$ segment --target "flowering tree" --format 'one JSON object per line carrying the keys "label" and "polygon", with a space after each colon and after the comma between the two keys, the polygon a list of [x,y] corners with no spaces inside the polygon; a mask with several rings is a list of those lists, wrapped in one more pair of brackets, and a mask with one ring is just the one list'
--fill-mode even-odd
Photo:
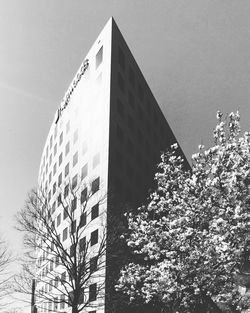
{"label": "flowering tree", "polygon": [[204,146],[200,145],[198,153],[192,156],[192,171],[184,170],[183,159],[176,155],[177,144],[173,145],[169,151],[162,155],[162,161],[159,165],[159,171],[156,175],[157,187],[156,191],[150,195],[150,203],[139,208],[136,215],[128,214],[129,232],[126,236],[127,244],[130,248],[136,260],[132,262],[123,268],[117,287],[129,295],[131,301],[141,300],[153,303],[157,301],[162,303],[168,312],[222,312],[221,303],[227,304],[232,312],[240,312],[241,304],[245,302],[240,297],[235,278],[243,269],[250,255],[250,133],[241,134],[239,113],[231,113],[224,121],[222,114],[218,111],[217,116],[218,123],[214,131],[214,146],[206,150]]}

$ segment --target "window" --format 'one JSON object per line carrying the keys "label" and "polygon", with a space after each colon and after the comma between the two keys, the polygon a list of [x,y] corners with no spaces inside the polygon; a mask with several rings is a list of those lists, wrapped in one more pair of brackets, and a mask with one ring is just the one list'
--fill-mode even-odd
{"label": "window", "polygon": [[63,272],[61,275],[61,281],[64,282],[66,281],[66,272]]}
{"label": "window", "polygon": [[96,205],[92,207],[91,212],[91,220],[92,220],[98,217],[99,213],[99,204],[96,204]]}
{"label": "window", "polygon": [[118,72],[118,85],[122,92],[126,91],[125,90],[124,80],[121,74]]}
{"label": "window", "polygon": [[90,272],[92,273],[96,271],[97,269],[97,265],[98,257],[96,256],[90,259]]}
{"label": "window", "polygon": [[57,217],[57,225],[58,227],[61,223],[61,212]]}
{"label": "window", "polygon": [[70,149],[70,143],[68,142],[65,147],[65,155],[67,155],[69,153]]}
{"label": "window", "polygon": [[87,215],[87,213],[85,212],[81,214],[80,221],[80,225],[78,226],[82,227],[86,225]]}
{"label": "window", "polygon": [[50,141],[50,149],[52,147],[53,139],[52,135],[51,134]]}
{"label": "window", "polygon": [[82,190],[81,194],[81,198],[80,201],[81,199],[81,204],[87,200],[87,186],[86,188]]}
{"label": "window", "polygon": [[63,141],[63,131],[60,135],[59,140],[59,144],[61,145]]}
{"label": "window", "polygon": [[95,283],[96,284],[91,284],[89,287],[89,300],[90,302],[96,300],[97,292],[97,284]]}
{"label": "window", "polygon": [[98,153],[94,155],[93,160],[93,170],[100,162],[100,153]]}
{"label": "window", "polygon": [[93,194],[99,190],[100,180],[99,176],[98,178],[97,178],[92,182],[91,187],[92,194]]}
{"label": "window", "polygon": [[79,304],[83,304],[84,302],[84,288],[81,288],[81,292],[79,298]]}
{"label": "window", "polygon": [[63,231],[63,240],[64,242],[67,238],[68,230],[67,226]]}
{"label": "window", "polygon": [[65,178],[69,173],[69,162],[65,167]]}
{"label": "window", "polygon": [[53,262],[54,261],[50,260],[50,271],[53,271]]}
{"label": "window", "polygon": [[87,176],[88,172],[88,164],[86,164],[82,167],[81,174],[81,180],[82,180]]}
{"label": "window", "polygon": [[48,196],[48,201],[50,201],[51,197],[51,191],[49,191]]}
{"label": "window", "polygon": [[122,68],[124,71],[125,69],[125,57],[123,52],[121,48],[119,46],[118,53],[118,62]]}
{"label": "window", "polygon": [[69,304],[72,304],[74,300],[74,295],[73,291],[70,291],[68,296],[68,300]]}
{"label": "window", "polygon": [[60,309],[64,309],[65,307],[65,295],[63,295],[65,294],[61,295],[61,298]]}
{"label": "window", "polygon": [[68,211],[68,206],[64,208],[64,214],[63,218],[65,219],[69,216]]}
{"label": "window", "polygon": [[55,284],[54,282],[56,289],[58,286],[59,277],[57,275],[55,278]]}
{"label": "window", "polygon": [[75,244],[72,244],[70,247],[70,257],[73,257],[75,253]]}
{"label": "window", "polygon": [[72,189],[74,189],[77,185],[77,173],[72,179]]}
{"label": "window", "polygon": [[71,202],[71,210],[72,212],[76,210],[77,206],[77,198],[75,197]]}
{"label": "window", "polygon": [[64,198],[66,198],[68,196],[69,192],[69,184],[67,184],[64,189]]}
{"label": "window", "polygon": [[52,161],[52,155],[51,153],[49,160],[49,165],[51,165]]}
{"label": "window", "polygon": [[77,141],[78,137],[78,130],[75,130],[73,137],[73,143],[75,143]]}
{"label": "window", "polygon": [[68,121],[66,125],[66,133],[68,133],[70,129],[70,121]]}
{"label": "window", "polygon": [[58,177],[58,187],[61,185],[62,181],[62,173],[60,173],[60,175]]}
{"label": "window", "polygon": [[61,194],[59,194],[58,197],[57,201],[58,199],[58,206],[62,203],[61,196]]}
{"label": "window", "polygon": [[77,164],[78,160],[78,152],[76,152],[73,157],[73,167]]}
{"label": "window", "polygon": [[56,190],[56,181],[53,185],[53,194],[55,194]]}
{"label": "window", "polygon": [[97,54],[96,55],[96,70],[102,62],[103,58],[103,45],[99,50]]}
{"label": "window", "polygon": [[87,142],[84,142],[82,146],[82,155],[84,155],[87,151]]}
{"label": "window", "polygon": [[71,233],[74,234],[76,230],[76,220],[74,220],[71,224]]}
{"label": "window", "polygon": [[63,156],[62,157],[62,152],[59,156],[59,167],[61,165]]}
{"label": "window", "polygon": [[55,144],[54,149],[54,157],[56,155],[57,151],[57,144]]}
{"label": "window", "polygon": [[55,211],[56,207],[56,201],[55,201],[52,206],[52,215]]}
{"label": "window", "polygon": [[56,162],[53,167],[53,175],[55,175],[56,171]]}
{"label": "window", "polygon": [[53,303],[54,301],[54,311],[57,311],[58,307],[58,299],[59,298],[55,297]]}
{"label": "window", "polygon": [[95,245],[98,241],[98,229],[94,231],[91,233],[91,238],[90,242],[91,246]]}
{"label": "window", "polygon": [[86,244],[86,237],[84,237],[80,239],[79,244],[79,251],[81,252],[85,250]]}

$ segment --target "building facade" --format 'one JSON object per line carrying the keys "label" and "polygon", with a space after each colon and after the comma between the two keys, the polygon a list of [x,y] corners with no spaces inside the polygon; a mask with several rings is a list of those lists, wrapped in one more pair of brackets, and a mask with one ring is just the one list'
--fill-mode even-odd
{"label": "building facade", "polygon": [[[83,193],[90,192],[91,196],[86,206],[86,217],[88,226],[82,232],[81,236],[91,241],[90,256],[95,253],[104,233],[107,244],[113,228],[113,216],[118,216],[123,213],[125,205],[130,206],[137,205],[146,199],[149,190],[152,186],[157,163],[160,159],[160,152],[177,141],[158,105],[113,18],[111,18],[106,25],[90,49],[68,89],[59,108],[56,113],[47,138],[42,155],[39,173],[39,186],[47,196],[52,211],[52,215],[63,244],[70,249],[69,236],[70,229],[68,219],[63,213],[63,207],[57,199],[70,197],[66,191],[69,185],[72,190],[77,186],[77,195],[74,217],[77,225],[81,222],[82,213],[79,208],[82,201]],[[105,250],[102,260],[105,264],[88,284],[83,293],[90,304],[84,308],[84,312],[109,312],[112,305],[112,296],[115,274],[120,270]],[[70,311],[70,307],[63,302],[59,304],[47,303],[42,304],[37,312],[60,311]],[[43,283],[38,284],[37,290],[53,293],[53,282],[46,288]],[[104,285],[101,298],[93,295],[100,284]],[[41,258],[42,252],[38,256],[39,264],[47,257]],[[92,247],[92,240],[95,236],[95,242]]]}

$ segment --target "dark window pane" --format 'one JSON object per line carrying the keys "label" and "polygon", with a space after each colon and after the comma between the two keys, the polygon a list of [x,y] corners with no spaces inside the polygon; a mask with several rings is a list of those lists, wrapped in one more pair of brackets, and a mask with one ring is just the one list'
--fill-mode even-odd
{"label": "dark window pane", "polygon": [[70,257],[73,257],[75,253],[75,246],[73,243],[70,247]]}
{"label": "dark window pane", "polygon": [[69,173],[69,162],[65,167],[65,178]]}
{"label": "dark window pane", "polygon": [[81,252],[85,250],[86,244],[86,237],[84,237],[80,239],[79,244],[79,251]]}
{"label": "dark window pane", "polygon": [[81,196],[81,204],[87,200],[87,186],[83,191],[82,189]]}
{"label": "dark window pane", "polygon": [[98,257],[97,256],[90,259],[90,271],[91,273],[97,270],[97,265]]}
{"label": "dark window pane", "polygon": [[68,230],[67,226],[63,231],[63,240],[64,242],[67,238]]}
{"label": "dark window pane", "polygon": [[96,204],[96,205],[92,207],[91,212],[91,220],[92,220],[98,217],[99,213],[99,204]]}
{"label": "dark window pane", "polygon": [[99,50],[97,54],[96,55],[96,70],[98,67],[102,62],[103,58],[103,45]]}
{"label": "dark window pane", "polygon": [[81,174],[81,178],[82,180],[87,176],[88,172],[88,164],[85,164],[82,168]]}
{"label": "dark window pane", "polygon": [[65,219],[69,216],[68,211],[68,206],[64,208],[64,219]]}
{"label": "dark window pane", "polygon": [[98,241],[98,229],[94,231],[91,233],[91,246],[95,245]]}
{"label": "dark window pane", "polygon": [[92,194],[93,194],[99,190],[100,180],[99,176],[98,178],[93,181],[91,187]]}
{"label": "dark window pane", "polygon": [[77,207],[77,198],[75,197],[71,202],[71,211],[75,211]]}
{"label": "dark window pane", "polygon": [[72,180],[72,189],[76,188],[77,184],[77,175],[75,175]]}
{"label": "dark window pane", "polygon": [[58,206],[62,203],[61,196],[61,194],[59,194],[58,197]]}
{"label": "dark window pane", "polygon": [[57,217],[57,225],[58,227],[61,223],[61,212]]}
{"label": "dark window pane", "polygon": [[74,234],[76,230],[76,220],[74,220],[71,224],[71,233]]}
{"label": "dark window pane", "polygon": [[76,152],[73,157],[73,166],[75,166],[77,164],[78,160],[78,152]]}
{"label": "dark window pane", "polygon": [[86,225],[87,213],[85,212],[81,214],[80,221],[80,227],[82,227]]}
{"label": "dark window pane", "polygon": [[64,189],[64,198],[66,198],[68,196],[69,192],[69,184],[67,184]]}
{"label": "dark window pane", "polygon": [[93,301],[96,300],[97,292],[97,284],[95,283],[96,284],[91,284],[89,287],[89,301]]}

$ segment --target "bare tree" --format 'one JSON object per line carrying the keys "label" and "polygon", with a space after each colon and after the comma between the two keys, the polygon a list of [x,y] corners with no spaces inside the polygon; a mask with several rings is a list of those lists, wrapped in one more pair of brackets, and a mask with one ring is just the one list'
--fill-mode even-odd
{"label": "bare tree", "polygon": [[24,208],[19,212],[17,217],[19,230],[25,232],[24,243],[29,250],[26,256],[26,261],[23,265],[23,270],[21,275],[15,279],[18,292],[31,293],[32,278],[36,280],[36,306],[51,311],[57,311],[71,306],[72,313],[79,313],[86,307],[99,307],[103,305],[105,276],[106,232],[106,195],[102,195],[99,189],[99,181],[95,180],[88,186],[66,184],[58,190],[56,200],[51,201],[48,194],[41,190],[32,190],[29,195]]}
{"label": "bare tree", "polygon": [[10,294],[11,286],[10,282],[12,277],[10,272],[8,271],[8,267],[12,260],[12,258],[7,246],[7,245],[4,240],[0,240],[0,302],[1,300],[0,307],[0,312],[1,312],[9,305],[11,300],[6,297]]}

